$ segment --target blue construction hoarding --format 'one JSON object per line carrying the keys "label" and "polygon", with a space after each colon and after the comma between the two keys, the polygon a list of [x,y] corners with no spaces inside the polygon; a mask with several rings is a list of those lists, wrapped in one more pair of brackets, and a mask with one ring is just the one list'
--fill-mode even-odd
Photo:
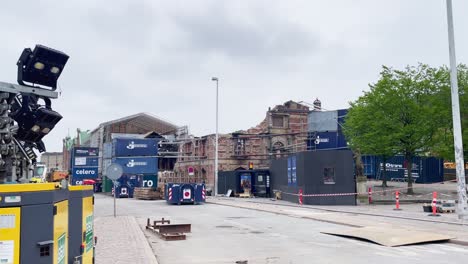
{"label": "blue construction hoarding", "polygon": [[158,140],[154,139],[141,139],[133,138],[135,139],[127,138],[117,138],[113,139],[112,146],[112,157],[129,157],[152,156],[156,156],[158,152]]}
{"label": "blue construction hoarding", "polygon": [[98,167],[99,159],[98,157],[91,157],[75,156],[72,160],[72,167]]}
{"label": "blue construction hoarding", "polygon": [[76,147],[74,148],[73,148],[72,152],[74,156],[78,156],[93,157],[98,157],[99,155],[99,150],[98,148],[82,147]]}
{"label": "blue construction hoarding", "polygon": [[98,175],[98,168],[96,167],[91,167],[93,168],[87,167],[74,167],[76,168],[72,168],[72,173],[73,177],[72,178],[71,185],[82,185],[84,180],[87,179],[96,179]]}
{"label": "blue construction hoarding", "polygon": [[99,148],[81,147],[76,147],[72,149],[71,162],[71,185],[79,185],[83,184],[83,181],[87,179],[96,179],[98,176],[99,154]]}
{"label": "blue construction hoarding", "polygon": [[112,159],[112,163],[116,163],[122,166],[124,175],[125,174],[157,174],[158,168],[158,159],[155,157],[119,157]]}

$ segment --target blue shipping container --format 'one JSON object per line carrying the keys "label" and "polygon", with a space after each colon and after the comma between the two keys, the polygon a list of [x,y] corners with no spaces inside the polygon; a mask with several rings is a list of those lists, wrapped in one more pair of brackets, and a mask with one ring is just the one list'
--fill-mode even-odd
{"label": "blue shipping container", "polygon": [[128,186],[133,188],[136,187],[141,187],[142,185],[142,184],[139,177],[136,175],[123,174],[117,181],[121,184],[124,185],[124,184]]}
{"label": "blue shipping container", "polygon": [[73,150],[73,156],[91,156],[98,157],[99,155],[99,150],[98,148],[80,147],[75,147]]}
{"label": "blue shipping container", "polygon": [[342,149],[347,149],[347,144],[344,135],[340,129],[339,131],[321,132],[309,132],[308,149],[311,150]]}
{"label": "blue shipping container", "polygon": [[[444,171],[442,159],[431,157],[426,158],[424,157],[414,157],[412,160],[412,177],[416,183],[434,183],[443,181],[443,175]],[[398,155],[399,156],[394,156],[386,160],[385,164],[386,170],[386,177],[390,182],[391,180],[398,181],[405,180],[409,177],[406,168],[407,164],[405,160],[404,156]],[[383,175],[383,162],[380,157],[372,156],[363,156],[363,161],[366,174],[369,178],[382,179]]]}
{"label": "blue shipping container", "polygon": [[375,178],[375,168],[376,168],[375,164],[376,160],[375,156],[370,156],[366,155],[361,157],[362,162],[364,167],[364,171],[363,172],[365,176],[371,177]]}
{"label": "blue shipping container", "polygon": [[135,139],[121,138],[117,138],[113,140],[112,153],[113,157],[127,157],[150,156],[156,156],[158,152],[158,139]]}
{"label": "blue shipping container", "polygon": [[158,159],[154,157],[121,157],[117,158],[113,158],[111,163],[116,163],[121,165],[123,169],[123,174],[136,174],[134,175],[141,174],[157,174],[158,168]]}

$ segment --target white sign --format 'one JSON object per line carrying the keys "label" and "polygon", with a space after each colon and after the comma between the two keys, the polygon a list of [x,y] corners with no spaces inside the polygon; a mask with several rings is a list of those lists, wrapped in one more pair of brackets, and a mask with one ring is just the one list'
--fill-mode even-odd
{"label": "white sign", "polygon": [[126,166],[128,167],[143,166],[147,166],[147,162],[135,162],[134,160],[130,160],[127,164]]}
{"label": "white sign", "polygon": [[[0,215],[0,229],[11,229],[15,228],[16,216],[14,215]],[[1,261],[0,263],[2,263]]]}
{"label": "white sign", "polygon": [[94,175],[96,174],[96,170],[78,169],[80,170],[76,170],[76,174],[79,175]]}
{"label": "white sign", "polygon": [[154,181],[152,180],[143,180],[143,187],[150,187],[154,186]]}
{"label": "white sign", "polygon": [[78,166],[82,166],[86,165],[86,157],[76,157],[75,160],[75,165]]}
{"label": "white sign", "polygon": [[142,148],[146,148],[149,146],[146,144],[135,144],[134,141],[131,141],[127,147],[125,148],[129,149]]}
{"label": "white sign", "polygon": [[191,199],[191,189],[184,189],[183,192],[183,199]]}
{"label": "white sign", "polygon": [[5,203],[17,203],[21,202],[21,196],[6,196],[5,199]]}
{"label": "white sign", "polygon": [[4,241],[0,241],[0,263],[5,264],[13,264],[14,252],[14,241],[12,240],[2,240]]}

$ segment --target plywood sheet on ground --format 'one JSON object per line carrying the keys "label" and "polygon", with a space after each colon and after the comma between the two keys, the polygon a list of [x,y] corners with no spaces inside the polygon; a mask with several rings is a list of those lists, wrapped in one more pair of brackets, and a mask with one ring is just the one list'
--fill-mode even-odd
{"label": "plywood sheet on ground", "polygon": [[439,242],[446,241],[454,238],[446,235],[434,233],[402,229],[398,229],[390,227],[367,227],[355,228],[343,227],[345,228],[329,231],[322,231],[321,233],[340,236],[349,237],[371,241],[378,244],[391,247],[432,242]]}

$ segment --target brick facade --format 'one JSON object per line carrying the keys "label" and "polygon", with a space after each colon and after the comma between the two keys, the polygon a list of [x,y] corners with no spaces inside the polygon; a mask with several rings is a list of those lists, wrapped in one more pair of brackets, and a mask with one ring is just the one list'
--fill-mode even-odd
{"label": "brick facade", "polygon": [[[282,105],[278,105],[273,108],[268,110],[263,121],[258,125],[245,131],[239,131],[228,134],[220,134],[218,143],[219,145],[219,171],[229,171],[239,169],[248,169],[249,162],[253,162],[255,168],[268,168],[272,157],[300,151],[305,151],[307,146],[307,118],[309,111],[309,107],[292,101],[288,101]],[[174,171],[177,176],[190,179],[192,177],[193,181],[205,181],[208,187],[213,187],[214,179],[215,134],[205,136],[191,139],[180,146],[180,157],[175,165]],[[188,176],[188,167],[193,167],[195,171],[195,176]]]}

